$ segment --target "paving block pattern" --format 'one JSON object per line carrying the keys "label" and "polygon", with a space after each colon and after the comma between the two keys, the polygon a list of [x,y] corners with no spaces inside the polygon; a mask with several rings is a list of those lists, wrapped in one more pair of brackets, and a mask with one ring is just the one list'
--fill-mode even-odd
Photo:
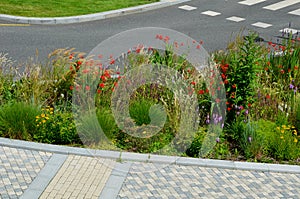
{"label": "paving block pattern", "polygon": [[299,184],[300,180],[300,174],[289,174],[270,172],[266,172],[239,170],[191,166],[165,165],[165,167],[159,166],[160,170],[156,165],[148,163],[134,163],[121,189],[117,198],[120,199],[170,199],[211,198],[248,198],[299,198],[300,192],[300,188]]}
{"label": "paving block pattern", "polygon": [[38,174],[39,172],[45,165],[52,155],[51,153],[29,150],[20,149],[2,146],[0,146],[0,198],[5,199],[12,199],[17,198],[27,189],[30,184]]}
{"label": "paving block pattern", "polygon": [[69,155],[68,157],[56,175],[52,180],[40,197],[40,199],[46,199],[53,198],[57,199],[64,198],[68,199],[71,198],[82,198],[80,199],[98,198],[107,181],[116,162],[114,160],[104,159],[82,156]]}

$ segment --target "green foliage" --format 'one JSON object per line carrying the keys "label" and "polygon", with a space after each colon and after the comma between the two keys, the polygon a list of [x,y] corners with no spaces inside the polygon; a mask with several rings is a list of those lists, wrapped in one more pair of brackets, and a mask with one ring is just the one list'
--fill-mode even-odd
{"label": "green foliage", "polygon": [[53,108],[48,107],[45,109],[43,109],[43,112],[35,117],[37,132],[34,136],[34,140],[41,142],[53,144],[70,144],[81,143],[78,136],[72,114],[69,112],[62,112],[58,110],[53,110]]}
{"label": "green foliage", "polygon": [[35,116],[39,114],[40,113],[40,109],[36,106],[31,104],[27,104],[23,102],[9,102],[11,103],[7,103],[1,107],[0,108],[0,135],[4,137],[7,137],[17,139],[32,140],[34,136],[37,131],[35,121]]}

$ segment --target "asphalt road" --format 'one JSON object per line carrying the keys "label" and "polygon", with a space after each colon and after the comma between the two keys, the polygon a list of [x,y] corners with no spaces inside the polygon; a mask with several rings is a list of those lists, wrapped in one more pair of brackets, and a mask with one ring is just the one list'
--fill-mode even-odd
{"label": "asphalt road", "polygon": [[[224,49],[230,39],[240,32],[247,34],[248,30],[256,31],[266,40],[271,40],[276,41],[275,36],[280,35],[279,30],[286,28],[291,24],[291,29],[300,30],[300,15],[290,14],[288,13],[300,8],[300,0],[288,0],[284,1],[272,0],[267,0],[250,6],[240,3],[241,0],[195,0],[189,2],[161,9],[149,11],[143,13],[133,14],[101,20],[76,24],[62,25],[41,25],[19,26],[6,26],[7,22],[0,20],[0,52],[8,53],[11,57],[17,61],[22,61],[35,55],[36,49],[39,49],[39,60],[45,60],[47,54],[57,48],[74,47],[78,51],[89,52],[102,41],[113,35],[129,29],[144,27],[160,27],[172,29],[188,35],[198,41],[203,40],[205,49],[210,52],[220,49]],[[233,16],[241,17],[245,20],[238,22],[226,19]],[[187,5],[197,8],[189,11],[178,8],[183,5]],[[210,16],[202,13],[209,10],[219,13],[217,16]],[[251,24],[262,22],[264,27],[258,27]],[[244,3],[248,4],[256,0],[248,0]],[[278,2],[284,2],[281,4],[274,4]],[[300,13],[296,11],[296,14]]]}

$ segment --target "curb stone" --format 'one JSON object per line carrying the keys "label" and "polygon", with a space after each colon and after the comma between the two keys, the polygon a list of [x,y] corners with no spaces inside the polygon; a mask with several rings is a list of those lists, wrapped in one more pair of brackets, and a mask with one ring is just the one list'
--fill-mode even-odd
{"label": "curb stone", "polygon": [[20,140],[16,140],[5,138],[0,138],[0,146],[39,151],[50,152],[56,154],[67,155],[71,154],[76,155],[94,157],[108,158],[110,159],[119,160],[123,162],[134,162],[157,163],[161,163],[184,166],[194,166],[207,167],[227,169],[256,171],[267,172],[291,173],[300,174],[300,166],[296,165],[288,165],[278,164],[262,163],[244,162],[240,162],[224,160],[206,159],[186,157],[167,156],[147,154],[140,154],[128,152],[112,151],[100,150],[62,146],[47,144],[24,141]]}
{"label": "curb stone", "polygon": [[42,18],[34,17],[25,17],[9,15],[4,14],[0,14],[0,20],[8,21],[11,22],[15,23],[32,24],[47,25],[52,24],[52,25],[57,24],[68,24],[85,22],[99,20],[113,17],[122,16],[129,14],[138,13],[147,11],[166,7],[186,2],[191,1],[189,0],[160,0],[159,2],[143,5],[132,7],[115,10],[98,13],[77,16],[63,17]]}

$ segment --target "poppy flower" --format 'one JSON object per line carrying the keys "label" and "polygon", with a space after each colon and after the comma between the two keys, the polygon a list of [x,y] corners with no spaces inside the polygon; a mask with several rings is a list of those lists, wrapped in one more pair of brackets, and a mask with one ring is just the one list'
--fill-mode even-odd
{"label": "poppy flower", "polygon": [[199,90],[198,94],[199,93],[200,94],[204,94],[204,90]]}
{"label": "poppy flower", "polygon": [[70,90],[73,90],[74,88],[75,87],[71,85],[70,88]]}
{"label": "poppy flower", "polygon": [[99,85],[102,89],[103,87],[104,89],[105,85],[104,83],[100,83]]}
{"label": "poppy flower", "polygon": [[267,94],[266,97],[268,99],[270,99],[271,98],[269,94]]}

